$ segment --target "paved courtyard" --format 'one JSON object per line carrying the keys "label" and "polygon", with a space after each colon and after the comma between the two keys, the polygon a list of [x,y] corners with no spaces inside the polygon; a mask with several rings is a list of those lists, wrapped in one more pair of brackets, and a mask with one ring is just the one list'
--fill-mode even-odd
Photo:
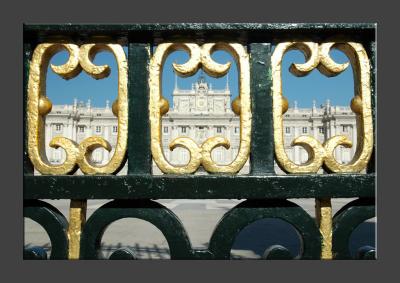
{"label": "paved courtyard", "polygon": [[[104,257],[109,257],[117,248],[128,247],[134,250],[140,259],[170,259],[168,245],[160,230],[151,224],[140,219],[121,219],[108,227],[102,239],[102,252]],[[240,200],[158,200],[162,204],[172,210],[181,220],[190,238],[193,248],[200,249],[206,249],[214,228],[223,215],[230,209],[242,201]],[[301,243],[293,227],[279,219],[266,219],[254,223],[246,227],[238,236],[232,249],[232,258],[240,258],[257,259],[264,253],[265,249],[274,244],[279,244],[288,248],[293,255],[299,254]],[[354,254],[358,247],[366,245],[375,246],[375,235],[376,217],[360,225],[353,234],[350,240],[350,249]],[[29,219],[25,219],[25,247],[43,246],[49,254],[51,250],[50,241],[44,229],[35,222]],[[293,199],[292,201],[303,207],[311,216],[315,218],[314,205],[314,199]],[[57,208],[68,218],[69,200],[46,200]],[[88,200],[87,219],[99,207],[109,201],[105,200]],[[332,204],[334,213],[351,200],[347,199],[335,199]]]}

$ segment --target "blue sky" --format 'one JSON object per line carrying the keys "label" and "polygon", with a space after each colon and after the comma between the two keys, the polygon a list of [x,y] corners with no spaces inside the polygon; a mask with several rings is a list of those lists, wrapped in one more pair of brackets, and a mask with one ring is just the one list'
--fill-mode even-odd
{"label": "blue sky", "polygon": [[[284,95],[288,98],[291,107],[294,100],[298,100],[298,107],[311,107],[313,98],[317,101],[317,105],[323,104],[327,99],[331,99],[331,104],[336,105],[344,105],[348,106],[353,95],[353,80],[351,67],[336,77],[328,78],[320,74],[318,70],[314,70],[307,76],[299,78],[292,75],[288,70],[291,63],[301,63],[305,61],[303,54],[299,51],[290,51],[284,57],[282,70],[283,90]],[[61,78],[49,69],[47,76],[47,95],[54,104],[72,104],[75,97],[80,101],[87,101],[90,97],[93,107],[104,107],[107,99],[112,102],[117,96],[117,83],[118,77],[115,60],[112,54],[107,52],[102,52],[97,55],[94,62],[99,65],[108,64],[111,68],[111,73],[109,77],[99,80],[95,80],[83,72],[78,76],[73,79],[67,81]],[[174,74],[172,70],[172,62],[182,63],[186,62],[189,58],[186,52],[182,51],[178,51],[173,53],[167,58],[163,74],[163,95],[171,101],[171,97],[174,86]],[[229,85],[233,97],[237,96],[238,92],[238,78],[236,64],[233,63],[229,72]],[[178,84],[180,89],[190,89],[192,83],[196,81],[201,72],[200,70],[193,77],[187,78],[182,78],[178,77]],[[223,51],[217,51],[212,56],[214,60],[220,63],[233,62],[231,55]],[[220,88],[225,88],[226,80],[226,76],[216,79],[205,75],[207,81],[211,83],[215,89]],[[64,51],[59,53],[52,58],[51,63],[58,65],[63,64],[67,59],[67,53]],[[334,60],[339,63],[348,62],[347,57],[341,52],[336,50],[332,50],[331,55]],[[126,53],[128,48],[124,48]]]}

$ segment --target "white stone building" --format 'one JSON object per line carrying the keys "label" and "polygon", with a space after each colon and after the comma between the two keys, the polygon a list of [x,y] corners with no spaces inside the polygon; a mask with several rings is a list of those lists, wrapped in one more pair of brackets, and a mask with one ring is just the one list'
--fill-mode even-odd
{"label": "white stone building", "polygon": [[[212,84],[206,82],[204,76],[200,76],[197,82],[193,83],[191,89],[180,89],[177,84],[177,80],[175,80],[175,87],[173,91],[173,105],[168,113],[163,116],[162,121],[162,141],[164,153],[166,157],[172,164],[183,165],[189,161],[190,157],[189,153],[186,149],[178,148],[171,152],[168,147],[170,142],[177,137],[184,136],[192,138],[199,145],[211,136],[222,136],[227,138],[230,142],[231,146],[228,150],[220,146],[212,151],[212,159],[218,164],[228,164],[233,161],[238,152],[240,136],[240,118],[231,110],[231,93],[228,84],[228,79],[224,89],[213,89]],[[250,170],[248,161],[240,172],[246,173]],[[153,173],[157,174],[161,173],[153,161]],[[201,167],[198,173],[205,173]]]}
{"label": "white stone building", "polygon": [[[73,105],[53,105],[52,110],[46,117],[45,126],[45,133],[46,155],[50,163],[57,164],[63,163],[65,159],[65,151],[61,148],[55,149],[48,146],[49,142],[56,136],[63,136],[73,140],[79,143],[86,138],[92,136],[100,136],[109,141],[113,148],[111,152],[101,149],[97,149],[93,152],[92,159],[92,163],[99,165],[106,164],[112,156],[114,152],[117,139],[118,130],[117,125],[117,119],[112,112],[109,101],[107,99],[105,108],[100,108],[92,107],[89,99],[87,103],[79,102],[75,98]],[[126,166],[120,173],[126,172]]]}
{"label": "white stone building", "polygon": [[[206,82],[204,77],[200,76],[190,89],[180,89],[175,79],[175,87],[173,91],[173,104],[168,113],[162,117],[162,143],[165,156],[172,164],[181,165],[186,164],[190,158],[188,150],[177,148],[171,152],[168,147],[169,143],[175,138],[181,136],[188,136],[200,144],[209,137],[218,135],[226,137],[232,145],[228,150],[221,147],[215,149],[212,153],[213,160],[218,164],[228,164],[234,159],[238,152],[240,137],[240,120],[231,109],[232,96],[227,81],[225,89],[213,89],[212,85]],[[45,129],[46,154],[49,161],[55,164],[62,163],[65,159],[65,153],[63,149],[55,149],[48,146],[51,139],[56,136],[63,136],[71,139],[79,143],[87,137],[95,135],[100,136],[109,141],[114,149],[109,153],[103,149],[94,150],[92,161],[99,165],[106,164],[113,154],[117,138],[117,119],[113,114],[108,100],[104,109],[91,106],[90,100],[86,103],[75,100],[73,105],[54,105],[51,112],[46,116]],[[312,108],[297,108],[297,102],[284,114],[284,131],[286,152],[294,162],[299,164],[307,161],[307,154],[305,150],[297,146],[292,148],[290,144],[295,137],[302,135],[311,135],[322,142],[332,136],[339,134],[347,135],[356,146],[356,127],[355,116],[349,107],[337,106],[331,106],[329,101],[317,108],[314,101]],[[343,163],[349,162],[354,154],[355,145],[350,149],[340,147],[335,152],[337,160]],[[241,173],[249,173],[249,160],[240,172]],[[158,168],[153,161],[153,174],[162,174]],[[127,170],[126,164],[119,174],[126,174]],[[200,168],[198,174],[205,174],[204,170]],[[276,172],[281,173],[283,172],[276,166]]]}
{"label": "white stone building", "polygon": [[[317,107],[314,99],[312,108],[298,108],[295,100],[294,107],[290,107],[284,115],[284,123],[283,127],[285,150],[289,158],[297,164],[301,164],[307,161],[308,157],[306,150],[299,146],[292,147],[290,144],[296,137],[303,135],[311,135],[322,143],[331,137],[337,135],[342,135],[346,136],[352,141],[353,145],[350,149],[342,146],[337,147],[335,151],[335,157],[337,161],[343,164],[348,163],[353,158],[357,144],[357,137],[356,116],[348,106],[332,106],[329,99],[324,105]],[[276,165],[276,171],[282,174],[282,172]]]}

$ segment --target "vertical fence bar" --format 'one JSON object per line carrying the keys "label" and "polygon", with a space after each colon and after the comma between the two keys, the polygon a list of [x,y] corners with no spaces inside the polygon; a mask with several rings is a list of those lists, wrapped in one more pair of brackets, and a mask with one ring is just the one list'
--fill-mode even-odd
{"label": "vertical fence bar", "polygon": [[371,70],[371,105],[373,124],[374,140],[374,144],[373,149],[370,160],[368,164],[367,171],[367,173],[374,173],[375,171],[375,156],[376,150],[375,152],[376,145],[375,140],[376,142],[376,119],[375,121],[376,113],[376,88],[375,84],[376,74],[376,42],[372,40],[367,48],[368,53],[370,58]]}
{"label": "vertical fence bar", "polygon": [[86,220],[87,200],[77,200],[71,199],[70,204],[69,218],[68,235],[69,244],[68,249],[68,259],[75,260],[79,259],[80,255],[80,239],[84,224],[85,224]]}
{"label": "vertical fence bar", "polygon": [[28,140],[26,135],[27,131],[27,120],[26,122],[27,116],[27,90],[29,74],[30,62],[31,57],[32,53],[32,48],[30,43],[24,43],[23,48],[23,62],[24,66],[23,73],[23,126],[23,139],[24,137],[23,146],[23,170],[24,174],[33,174],[34,170],[33,166],[29,158],[28,153]]}
{"label": "vertical fence bar", "polygon": [[128,174],[150,174],[152,162],[150,148],[150,130],[148,105],[149,103],[148,70],[150,54],[149,55],[150,48],[148,44],[134,43],[129,43],[128,66],[128,88],[129,110],[128,139]]}
{"label": "vertical fence bar", "polygon": [[250,47],[251,95],[252,109],[252,134],[250,158],[251,173],[255,175],[270,174],[274,172],[274,155],[273,132],[272,98],[271,93],[270,56],[271,58],[271,44],[263,43],[252,43]]}
{"label": "vertical fence bar", "polygon": [[316,220],[322,237],[321,259],[328,260],[332,259],[332,211],[331,198],[325,199],[315,199],[316,216]]}

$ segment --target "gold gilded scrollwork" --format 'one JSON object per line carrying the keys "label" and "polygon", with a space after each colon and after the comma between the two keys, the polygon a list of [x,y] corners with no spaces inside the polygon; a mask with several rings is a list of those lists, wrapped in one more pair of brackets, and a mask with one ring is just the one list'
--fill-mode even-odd
{"label": "gold gilded scrollwork", "polygon": [[[332,42],[319,44],[311,42],[285,42],[277,45],[271,58],[273,82],[272,86],[275,154],[278,162],[283,169],[290,173],[308,173],[317,172],[323,164],[332,172],[359,172],[366,167],[372,153],[373,141],[373,133],[371,107],[370,72],[370,63],[365,50],[361,44],[352,42]],[[339,164],[334,157],[334,151],[337,146],[353,147],[352,142],[345,136],[338,135],[330,138],[322,144],[312,136],[300,136],[292,141],[292,146],[302,146],[308,153],[308,161],[300,165],[296,164],[289,159],[284,149],[283,128],[283,115],[288,108],[286,99],[282,94],[281,66],[283,57],[287,51],[295,49],[302,51],[306,58],[306,62],[302,64],[292,64],[289,71],[297,76],[304,76],[316,68],[323,74],[330,77],[338,75],[348,67],[350,63],[339,64],[333,61],[329,54],[331,48],[336,48],[344,52],[349,59],[353,70],[355,93],[350,105],[357,118],[357,147],[353,159],[347,164]]]}
{"label": "gold gilded scrollwork", "polygon": [[[60,43],[44,43],[38,45],[34,51],[30,66],[28,89],[28,150],[29,156],[35,168],[42,174],[48,174],[55,175],[73,173],[79,167],[84,174],[111,174],[116,172],[121,166],[124,160],[127,146],[128,115],[127,88],[127,61],[122,46],[115,44],[85,44],[80,47],[74,44]],[[51,65],[52,70],[65,79],[70,79],[76,76],[83,70],[97,80],[109,76],[110,70],[109,65],[97,66],[92,63],[94,56],[101,51],[109,51],[114,55],[118,66],[118,97],[112,107],[114,115],[118,117],[118,134],[115,152],[110,161],[105,166],[97,166],[91,163],[90,156],[94,149],[102,147],[111,152],[111,145],[101,137],[88,137],[79,144],[65,137],[56,137],[51,140],[49,146],[55,148],[63,148],[66,152],[66,161],[59,165],[50,164],[45,154],[44,131],[44,124],[45,116],[51,111],[52,105],[50,101],[46,96],[46,75],[50,59],[58,52],[64,49],[70,54],[67,62],[60,66]]]}
{"label": "gold gilded scrollwork", "polygon": [[[201,164],[209,173],[236,173],[243,167],[249,156],[250,146],[251,125],[249,56],[245,49],[241,44],[215,43],[208,43],[201,46],[191,43],[163,43],[158,46],[150,62],[150,75],[149,79],[150,91],[150,102],[149,106],[151,129],[151,149],[154,160],[162,172],[166,173],[177,174],[194,173]],[[186,165],[180,166],[176,166],[169,163],[166,159],[163,152],[161,144],[161,118],[169,109],[168,101],[161,95],[161,80],[162,68],[168,55],[174,51],[182,49],[186,51],[190,54],[190,58],[185,64],[178,64],[174,63],[173,67],[178,74],[183,77],[187,77],[193,75],[201,68],[209,75],[215,77],[220,77],[226,74],[230,70],[231,63],[221,64],[214,61],[211,57],[212,52],[219,50],[224,50],[230,53],[234,58],[238,66],[239,71],[240,91],[238,98],[232,102],[232,108],[235,113],[240,116],[240,145],[238,153],[235,159],[229,165],[218,165],[212,160],[211,153],[213,149],[219,146],[230,148],[230,143],[226,138],[220,137],[210,137],[199,146],[195,141],[187,137],[179,137],[172,141],[169,146],[171,151],[177,147],[182,147],[187,149],[190,153],[190,160]]]}

